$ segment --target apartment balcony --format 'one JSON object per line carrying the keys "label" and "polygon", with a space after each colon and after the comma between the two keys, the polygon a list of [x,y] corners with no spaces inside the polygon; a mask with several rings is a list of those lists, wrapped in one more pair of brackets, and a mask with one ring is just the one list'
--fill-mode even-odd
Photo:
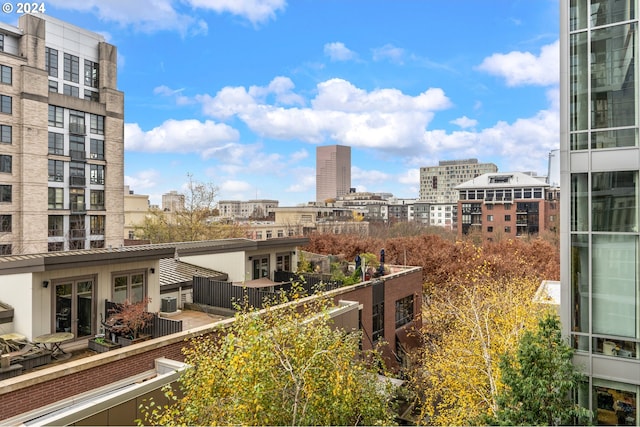
{"label": "apartment balcony", "polygon": [[70,187],[86,187],[86,177],[84,176],[70,176],[69,183]]}
{"label": "apartment balcony", "polygon": [[81,202],[71,202],[70,205],[70,209],[71,213],[86,213],[86,207],[85,203]]}
{"label": "apartment balcony", "polygon": [[84,124],[74,123],[70,123],[69,126],[69,133],[79,135],[86,135],[86,128]]}

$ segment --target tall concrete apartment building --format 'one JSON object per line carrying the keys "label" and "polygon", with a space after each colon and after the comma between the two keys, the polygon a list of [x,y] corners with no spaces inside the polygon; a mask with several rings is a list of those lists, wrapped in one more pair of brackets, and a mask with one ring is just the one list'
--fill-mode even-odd
{"label": "tall concrete apartment building", "polygon": [[561,0],[560,74],[561,188],[561,310],[564,332],[576,350],[573,362],[589,376],[578,396],[578,403],[595,411],[598,424],[640,425],[637,402],[640,392],[640,310],[639,195],[640,148],[638,142],[640,114],[638,47],[638,14],[640,4],[639,0]]}
{"label": "tall concrete apartment building", "polygon": [[478,159],[466,159],[464,160],[454,160],[440,161],[438,166],[420,167],[420,200],[426,202],[444,204],[455,204],[458,199],[458,193],[454,188],[478,176],[488,173],[495,173],[498,169],[496,165],[492,163],[478,163]]}
{"label": "tall concrete apartment building", "polygon": [[123,147],[124,94],[116,89],[117,58],[116,47],[105,42],[102,36],[47,16],[26,14],[20,17],[17,28],[0,22],[0,254],[15,254],[119,246],[123,243],[123,201],[124,183]]}
{"label": "tall concrete apartment building", "polygon": [[185,209],[185,195],[174,190],[170,191],[162,195],[162,210],[166,212],[176,212],[181,211]]}
{"label": "tall concrete apartment building", "polygon": [[320,146],[316,148],[316,202],[323,205],[327,199],[334,199],[345,195],[350,192],[351,184],[351,146],[332,145],[330,146]]}

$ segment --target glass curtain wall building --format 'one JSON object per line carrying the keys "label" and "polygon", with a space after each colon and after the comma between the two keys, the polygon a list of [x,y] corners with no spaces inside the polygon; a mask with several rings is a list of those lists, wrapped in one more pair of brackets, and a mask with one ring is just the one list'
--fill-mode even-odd
{"label": "glass curtain wall building", "polygon": [[561,72],[561,245],[562,313],[564,330],[576,351],[574,361],[589,377],[577,396],[580,403],[594,411],[599,425],[640,425],[637,401],[640,391],[640,315],[639,190],[640,150],[638,140],[639,115],[638,54],[638,0],[561,0],[561,37],[560,50]]}

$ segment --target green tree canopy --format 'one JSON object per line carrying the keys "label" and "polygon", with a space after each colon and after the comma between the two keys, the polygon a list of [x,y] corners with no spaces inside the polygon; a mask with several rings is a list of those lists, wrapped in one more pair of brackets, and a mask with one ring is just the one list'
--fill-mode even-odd
{"label": "green tree canopy", "polygon": [[393,420],[390,384],[378,381],[376,357],[363,358],[359,349],[359,334],[352,332],[348,333],[333,327],[326,311],[331,307],[328,300],[305,305],[301,310],[292,304],[276,308],[268,308],[263,312],[247,311],[237,314],[234,322],[220,331],[218,338],[207,336],[194,339],[185,350],[185,361],[191,366],[179,380],[180,390],[167,390],[170,405],[159,406],[151,405],[142,410],[146,415],[144,422],[159,425],[363,425],[390,424]]}
{"label": "green tree canopy", "polygon": [[592,417],[590,412],[574,403],[572,396],[583,377],[572,364],[573,349],[562,339],[560,323],[556,315],[547,314],[539,322],[537,330],[525,332],[520,339],[518,349],[515,355],[506,354],[502,357],[501,364],[502,381],[505,387],[497,397],[498,407],[494,417],[487,420],[490,424],[503,425],[571,425],[588,423]]}

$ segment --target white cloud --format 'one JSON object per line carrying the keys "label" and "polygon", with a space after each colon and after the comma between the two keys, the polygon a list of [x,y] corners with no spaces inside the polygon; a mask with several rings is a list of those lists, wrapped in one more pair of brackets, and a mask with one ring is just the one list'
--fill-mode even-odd
{"label": "white cloud", "polygon": [[187,0],[185,1],[193,7],[212,10],[218,13],[229,13],[234,15],[243,17],[254,24],[262,23],[275,18],[278,11],[284,11],[286,4],[286,0]]}
{"label": "white cloud", "polygon": [[324,54],[329,57],[331,61],[347,61],[355,58],[356,54],[351,50],[346,47],[342,42],[335,42],[331,43],[324,44]]}
{"label": "white cloud", "polygon": [[387,60],[394,63],[401,64],[403,63],[403,59],[405,55],[405,50],[401,48],[394,46],[390,44],[387,44],[381,47],[373,49],[373,60],[378,61]]}
{"label": "white cloud", "polygon": [[309,153],[306,149],[302,149],[300,150],[295,152],[290,155],[290,160],[292,163],[296,163],[309,157]]}
{"label": "white cloud", "polygon": [[356,166],[352,166],[351,173],[352,181],[357,181],[361,180],[365,182],[369,185],[373,183],[381,183],[387,181],[391,178],[391,175],[385,172],[380,171],[376,170],[365,170],[360,168]]}
{"label": "white cloud", "polygon": [[140,171],[134,176],[124,176],[125,184],[129,186],[131,190],[135,191],[139,191],[142,189],[146,189],[155,187],[159,180],[161,176],[160,172],[154,169],[149,169]]}
{"label": "white cloud", "polygon": [[454,120],[450,121],[450,123],[457,125],[462,128],[467,128],[476,126],[478,122],[474,119],[470,119],[465,116],[460,117]]}
{"label": "white cloud", "polygon": [[529,52],[524,52],[514,51],[507,54],[502,54],[496,53],[484,59],[477,69],[505,79],[508,86],[536,85],[543,86],[556,85],[559,81],[559,41],[553,43],[542,47],[538,57]]}
{"label": "white cloud", "polygon": [[307,167],[301,167],[299,168],[294,168],[287,171],[290,175],[289,179],[293,184],[289,185],[284,191],[290,193],[303,193],[311,190],[315,191],[316,175],[315,168]]}
{"label": "white cloud", "polygon": [[203,157],[213,155],[216,150],[224,149],[239,139],[239,132],[226,124],[215,123],[209,120],[202,122],[195,120],[175,120],[171,119],[166,121],[159,126],[148,131],[143,131],[137,123],[125,124],[125,149],[134,151],[187,153],[192,152],[201,153]]}
{"label": "white cloud", "polygon": [[397,177],[398,182],[402,184],[415,185],[420,182],[420,170],[416,168],[412,168],[407,170],[402,174]]}

